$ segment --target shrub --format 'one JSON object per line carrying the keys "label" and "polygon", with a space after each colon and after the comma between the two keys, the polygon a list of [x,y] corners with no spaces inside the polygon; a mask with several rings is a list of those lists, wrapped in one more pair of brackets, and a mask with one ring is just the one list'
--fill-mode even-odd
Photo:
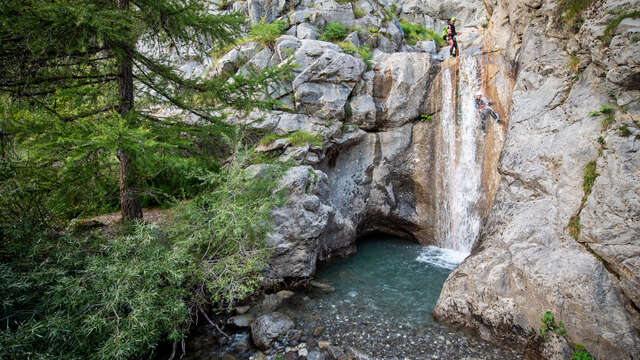
{"label": "shrub", "polygon": [[348,54],[355,54],[358,52],[358,48],[355,47],[352,43],[343,41],[344,42],[339,42],[338,44],[343,51]]}
{"label": "shrub", "polygon": [[578,22],[582,12],[590,6],[595,0],[559,0],[559,7],[560,13],[566,22]]}
{"label": "shrub", "polygon": [[432,119],[431,115],[427,114],[421,114],[419,118],[419,121],[429,123],[433,120]]}
{"label": "shrub", "polygon": [[615,108],[611,106],[605,105],[604,105],[600,107],[599,111],[602,113],[611,113],[615,111]]}
{"label": "shrub", "polygon": [[599,175],[596,171],[597,166],[595,161],[590,161],[585,168],[584,172],[583,189],[585,197],[589,196],[592,190],[592,188],[596,179]]}
{"label": "shrub", "polygon": [[566,330],[564,327],[564,323],[560,322],[556,324],[553,314],[551,312],[547,311],[542,318],[541,321],[544,325],[540,328],[540,332],[543,337],[548,337],[548,331],[554,331],[559,335],[565,337],[566,335]]}
{"label": "shrub", "polygon": [[4,290],[0,295],[3,305],[1,314],[6,323],[0,335],[0,358],[119,359],[146,358],[161,340],[179,341],[184,338],[197,312],[203,312],[211,304],[217,309],[227,308],[256,289],[267,254],[264,236],[269,229],[271,208],[282,203],[282,196],[274,196],[275,182],[281,169],[274,166],[272,174],[259,178],[249,176],[237,165],[219,174],[207,173],[199,178],[210,190],[190,202],[179,205],[164,226],[137,224],[119,236],[107,237],[96,231],[39,232],[23,233],[22,238],[10,237],[1,243],[0,277]]}
{"label": "shrub", "polygon": [[261,43],[265,45],[272,43],[280,36],[285,33],[287,29],[287,23],[283,20],[278,20],[271,23],[263,23],[263,22],[255,24],[251,29],[249,33],[249,37],[253,40]]}
{"label": "shrub", "polygon": [[584,346],[576,344],[572,344],[574,351],[571,356],[570,360],[593,360],[592,356],[590,354],[584,347]]}
{"label": "shrub", "polygon": [[581,228],[579,215],[575,215],[577,216],[572,216],[569,221],[568,226],[570,236],[576,240],[578,240]]}
{"label": "shrub", "polygon": [[415,24],[405,21],[400,21],[401,26],[403,30],[407,44],[411,45],[415,45],[419,41],[430,40],[434,40],[439,48],[445,43],[442,37],[433,31],[425,28],[419,25]]}
{"label": "shrub", "polygon": [[365,16],[366,15],[365,12],[358,7],[357,4],[354,3],[353,6],[353,10],[354,16],[357,20],[357,18],[361,18]]}
{"label": "shrub", "polygon": [[367,71],[371,70],[373,66],[372,59],[371,49],[369,47],[365,46],[361,46],[357,51],[358,55],[362,58],[366,65],[367,69]]}
{"label": "shrub", "polygon": [[346,28],[341,24],[337,22],[331,22],[325,26],[324,32],[318,40],[327,41],[338,41],[343,39],[346,35]]}
{"label": "shrub", "polygon": [[322,146],[323,144],[322,140],[320,135],[313,135],[301,130],[299,130],[290,134],[287,138],[289,142],[296,146],[301,146],[306,144],[318,146]]}
{"label": "shrub", "polygon": [[627,125],[623,125],[619,127],[620,132],[620,136],[623,137],[628,137],[632,135],[632,133],[629,129]]}

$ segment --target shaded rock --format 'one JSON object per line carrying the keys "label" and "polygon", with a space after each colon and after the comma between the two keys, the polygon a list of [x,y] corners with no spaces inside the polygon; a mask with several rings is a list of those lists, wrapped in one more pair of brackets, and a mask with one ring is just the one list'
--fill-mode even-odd
{"label": "shaded rock", "polygon": [[247,313],[250,309],[251,308],[250,305],[246,305],[244,306],[239,306],[235,308],[237,314],[241,315]]}
{"label": "shaded rock", "polygon": [[251,326],[251,333],[254,344],[263,349],[268,348],[275,339],[280,335],[286,334],[287,331],[294,327],[293,321],[287,316],[277,312],[274,313],[262,315],[255,320]]}

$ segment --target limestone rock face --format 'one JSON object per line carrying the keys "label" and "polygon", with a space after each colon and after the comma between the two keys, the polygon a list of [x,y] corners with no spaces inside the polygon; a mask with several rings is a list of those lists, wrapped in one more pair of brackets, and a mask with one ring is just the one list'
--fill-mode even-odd
{"label": "limestone rock face", "polygon": [[[507,138],[500,158],[499,171],[503,176],[480,238],[471,255],[448,277],[434,312],[437,319],[473,331],[488,340],[522,346],[534,344],[542,313],[550,310],[558,321],[564,322],[569,342],[583,344],[597,359],[630,359],[640,353],[638,302],[638,258],[640,242],[638,223],[639,196],[637,141],[634,137],[638,125],[630,120],[639,116],[636,74],[639,63],[627,59],[640,57],[640,53],[623,27],[615,33],[610,45],[615,52],[604,51],[601,37],[612,18],[608,11],[632,7],[631,2],[608,0],[585,11],[586,21],[575,37],[556,24],[557,2],[541,3],[534,7],[528,1],[489,1],[495,26],[493,46],[505,46],[505,52],[513,56],[516,81],[512,96]],[[595,162],[598,175],[590,194],[585,194],[583,188],[586,165]],[[606,115],[592,116],[588,114],[604,105],[615,107],[612,126],[604,130],[602,123]],[[558,351],[542,346],[533,351],[546,358],[556,357]],[[565,49],[571,49],[578,61],[579,77],[568,65],[572,59]],[[569,222],[578,218],[580,233],[571,235]],[[622,138],[619,127],[626,123],[631,135]],[[628,104],[624,109],[616,107],[618,102]],[[521,15],[517,21],[508,13]],[[522,42],[513,42],[521,36]]]}
{"label": "limestone rock face", "polygon": [[424,103],[430,89],[428,85],[437,72],[438,67],[433,65],[430,55],[421,53],[399,53],[390,55],[378,64],[373,82],[373,95],[378,106],[377,121],[390,127],[399,126],[415,119],[424,112]]}

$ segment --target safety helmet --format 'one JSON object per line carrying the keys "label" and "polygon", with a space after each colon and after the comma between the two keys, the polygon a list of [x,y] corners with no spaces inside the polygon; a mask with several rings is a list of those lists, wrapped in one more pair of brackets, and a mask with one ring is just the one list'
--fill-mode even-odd
{"label": "safety helmet", "polygon": [[454,22],[456,21],[456,17],[452,17],[450,20]]}
{"label": "safety helmet", "polygon": [[474,95],[477,97],[481,97],[482,95],[482,93],[480,92],[478,92]]}

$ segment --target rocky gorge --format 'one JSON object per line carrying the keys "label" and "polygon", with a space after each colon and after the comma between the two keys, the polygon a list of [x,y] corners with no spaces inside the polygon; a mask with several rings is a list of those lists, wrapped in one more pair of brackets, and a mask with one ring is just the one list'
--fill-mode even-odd
{"label": "rocky gorge", "polygon": [[[280,188],[288,190],[288,204],[273,211],[275,227],[266,241],[273,252],[264,274],[266,286],[313,276],[320,262],[354,253],[358,238],[377,231],[422,243],[471,253],[448,277],[433,312],[436,320],[536,358],[563,358],[570,354],[569,343],[581,344],[597,359],[637,359],[640,352],[640,48],[637,1],[599,0],[582,10],[583,23],[574,24],[562,17],[564,1],[513,1],[499,0],[438,2],[405,0],[311,1],[246,1],[212,3],[216,11],[242,11],[255,24],[279,21],[287,28],[271,44],[248,40],[214,59],[184,61],[183,71],[194,76],[227,76],[293,63],[291,81],[274,86],[271,96],[282,101],[278,110],[228,114],[228,122],[276,136],[256,149],[296,163],[280,181]],[[458,17],[461,52],[459,59],[449,58],[448,49],[431,40],[410,42],[398,20],[411,22],[438,33],[450,16]],[[256,346],[265,338],[275,338],[294,327],[286,316],[274,315],[267,325],[262,317],[252,319]],[[472,99],[477,91],[485,92],[503,123],[488,121],[486,135],[482,134]],[[542,316],[548,310],[566,327],[566,341],[546,341],[538,335]],[[339,44],[320,40],[324,27],[338,22],[347,30]],[[298,131],[313,135],[319,141],[296,143],[287,136]],[[256,164],[248,170],[259,177],[269,164]],[[370,53],[366,57],[353,50],[366,46]],[[595,167],[588,182],[586,169]]]}

